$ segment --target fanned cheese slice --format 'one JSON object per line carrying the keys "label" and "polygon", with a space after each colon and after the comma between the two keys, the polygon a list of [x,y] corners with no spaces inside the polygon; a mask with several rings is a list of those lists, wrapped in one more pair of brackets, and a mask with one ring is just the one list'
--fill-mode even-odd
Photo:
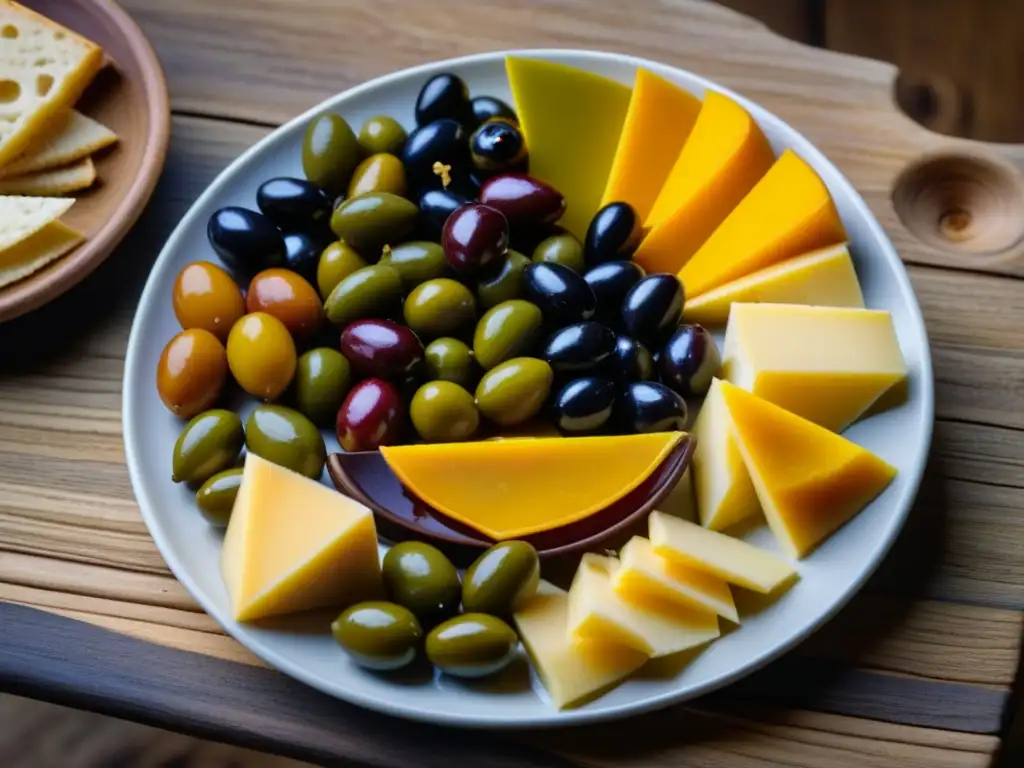
{"label": "fanned cheese slice", "polygon": [[85,240],[82,235],[59,221],[53,221],[29,237],[0,252],[0,288],[20,280],[41,269],[70,251]]}
{"label": "fanned cheese slice", "polygon": [[74,104],[104,62],[102,48],[62,26],[10,0],[0,3],[0,167],[18,156],[45,127],[49,120]]}
{"label": "fanned cheese slice", "polygon": [[48,224],[63,215],[74,203],[74,199],[64,199],[18,196],[0,196],[0,253],[36,233]]}
{"label": "fanned cheese slice", "polygon": [[0,178],[0,194],[16,195],[61,196],[87,188],[93,184],[96,178],[96,169],[91,159],[87,157],[71,165],[61,168],[55,168],[32,172],[17,176]]}
{"label": "fanned cheese slice", "polygon": [[118,138],[114,132],[98,122],[72,108],[61,121],[55,118],[56,131],[32,141],[24,153],[0,169],[0,179],[68,165],[88,156],[116,142]]}

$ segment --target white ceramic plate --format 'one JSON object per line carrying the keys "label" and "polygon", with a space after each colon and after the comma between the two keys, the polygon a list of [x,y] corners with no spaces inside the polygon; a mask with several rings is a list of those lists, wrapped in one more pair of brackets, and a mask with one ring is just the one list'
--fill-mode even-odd
{"label": "white ceramic plate", "polygon": [[[414,100],[425,79],[448,70],[461,75],[475,94],[492,94],[511,101],[502,53],[490,53],[433,64],[389,75],[336,96],[270,134],[226,169],[191,208],[167,243],[148,279],[130,335],[124,383],[124,424],[127,458],[134,489],[150,532],[171,569],[199,603],[239,641],[272,666],[328,694],[373,709],[410,718],[468,726],[509,727],[561,725],[614,718],[657,708],[701,695],[741,678],[799,643],[840,609],[876,568],[900,530],[917,491],[930,441],[933,417],[933,387],[928,343],[921,314],[905,271],[886,235],[852,185],[807,139],[766,110],[691,73],[624,55],[576,51],[523,51],[528,55],[564,62],[631,84],[637,67],[645,67],[700,95],[708,88],[720,89],[747,106],[778,151],[791,147],[817,170],[830,189],[848,231],[868,307],[890,310],[909,371],[909,399],[900,407],[864,420],[848,430],[848,436],[899,468],[898,476],[888,489],[855,519],[799,565],[801,580],[776,603],[746,619],[742,627],[718,640],[673,678],[634,679],[582,708],[558,713],[548,702],[538,681],[508,692],[439,677],[418,683],[398,683],[352,665],[327,632],[315,633],[251,627],[233,622],[218,567],[221,535],[203,521],[188,490],[170,481],[171,452],[182,423],[164,409],[154,388],[156,364],[164,344],[179,330],[172,310],[171,287],[178,270],[195,259],[217,260],[206,239],[207,220],[216,209],[229,204],[255,207],[254,194],[261,181],[276,175],[301,176],[300,147],[306,124],[320,112],[337,111],[356,127],[370,116],[387,113],[411,127]],[[766,529],[750,534],[755,543],[776,548]],[[329,450],[338,450],[333,436],[328,436]]]}

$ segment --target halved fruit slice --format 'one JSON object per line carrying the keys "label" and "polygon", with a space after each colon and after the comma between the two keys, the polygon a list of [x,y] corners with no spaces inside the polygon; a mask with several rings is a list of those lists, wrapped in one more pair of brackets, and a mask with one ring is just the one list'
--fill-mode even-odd
{"label": "halved fruit slice", "polygon": [[576,522],[622,498],[648,478],[686,435],[682,431],[633,435],[555,439],[533,438],[457,443],[381,447],[380,452],[396,476],[409,491],[436,510],[496,540],[516,538]]}
{"label": "halved fruit slice", "polygon": [[787,552],[797,558],[804,557],[860,511],[889,485],[897,473],[896,469],[864,448],[826,429],[728,383],[722,382],[723,397],[732,417],[740,449],[771,530]]}

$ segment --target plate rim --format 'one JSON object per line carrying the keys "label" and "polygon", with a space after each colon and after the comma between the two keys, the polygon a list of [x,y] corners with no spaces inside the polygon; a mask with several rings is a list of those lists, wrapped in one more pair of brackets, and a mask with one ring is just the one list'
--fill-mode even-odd
{"label": "plate rim", "polygon": [[239,638],[233,621],[221,619],[165,537],[147,496],[139,458],[130,439],[131,426],[123,428],[127,464],[133,489],[146,527],[173,574],[201,606],[228,634],[270,666],[327,695],[373,711],[410,720],[474,729],[509,730],[554,728],[610,721],[654,711],[717,691],[753,673],[792,650],[833,618],[862,588],[888,554],[903,528],[918,494],[932,442],[934,426],[934,384],[931,350],[920,306],[905,267],[889,237],[853,183],[806,135],[760,104],[707,77],[673,65],[623,53],[579,48],[517,48],[479,53],[426,63],[384,74],[325,99],[274,130],[243,152],[214,178],[181,219],[153,264],[132,322],[124,370],[122,416],[125,425],[137,395],[132,374],[142,345],[139,329],[143,307],[156,300],[161,288],[153,278],[157,267],[175,251],[200,210],[214,198],[217,190],[276,138],[353,97],[386,86],[397,80],[492,61],[511,56],[526,56],[557,61],[578,58],[677,72],[709,89],[723,93],[758,115],[758,123],[771,122],[804,140],[815,155],[812,166],[828,168],[851,192],[849,203],[864,222],[885,259],[894,265],[899,290],[908,298],[914,340],[921,351],[921,409],[924,422],[922,447],[911,468],[905,471],[908,480],[901,495],[893,501],[895,508],[882,544],[843,593],[801,631],[715,679],[683,691],[668,691],[603,710],[570,709],[560,711],[542,702],[538,713],[509,719],[496,715],[440,714],[353,691],[339,692],[273,649],[266,648],[260,640]]}

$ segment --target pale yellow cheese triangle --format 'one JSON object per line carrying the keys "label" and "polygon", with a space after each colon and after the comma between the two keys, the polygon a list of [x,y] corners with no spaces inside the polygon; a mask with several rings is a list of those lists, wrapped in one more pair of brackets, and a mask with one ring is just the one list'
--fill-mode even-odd
{"label": "pale yellow cheese triangle", "polygon": [[87,188],[93,184],[96,178],[95,166],[90,158],[86,157],[66,167],[47,169],[7,178],[0,178],[0,194],[48,196],[59,196]]}
{"label": "pale yellow cheese triangle", "polygon": [[88,156],[116,142],[119,137],[110,129],[72,108],[63,119],[55,118],[55,130],[33,141],[24,153],[0,169],[0,178],[16,176],[36,171],[68,165]]}
{"label": "pale yellow cheese triangle", "polygon": [[0,253],[0,288],[9,285],[30,275],[69,252],[85,239],[81,234],[59,221],[53,221],[34,234]]}
{"label": "pale yellow cheese triangle", "polygon": [[0,253],[39,231],[46,225],[62,216],[74,203],[74,199],[60,198],[49,198],[18,196],[0,196]]}

